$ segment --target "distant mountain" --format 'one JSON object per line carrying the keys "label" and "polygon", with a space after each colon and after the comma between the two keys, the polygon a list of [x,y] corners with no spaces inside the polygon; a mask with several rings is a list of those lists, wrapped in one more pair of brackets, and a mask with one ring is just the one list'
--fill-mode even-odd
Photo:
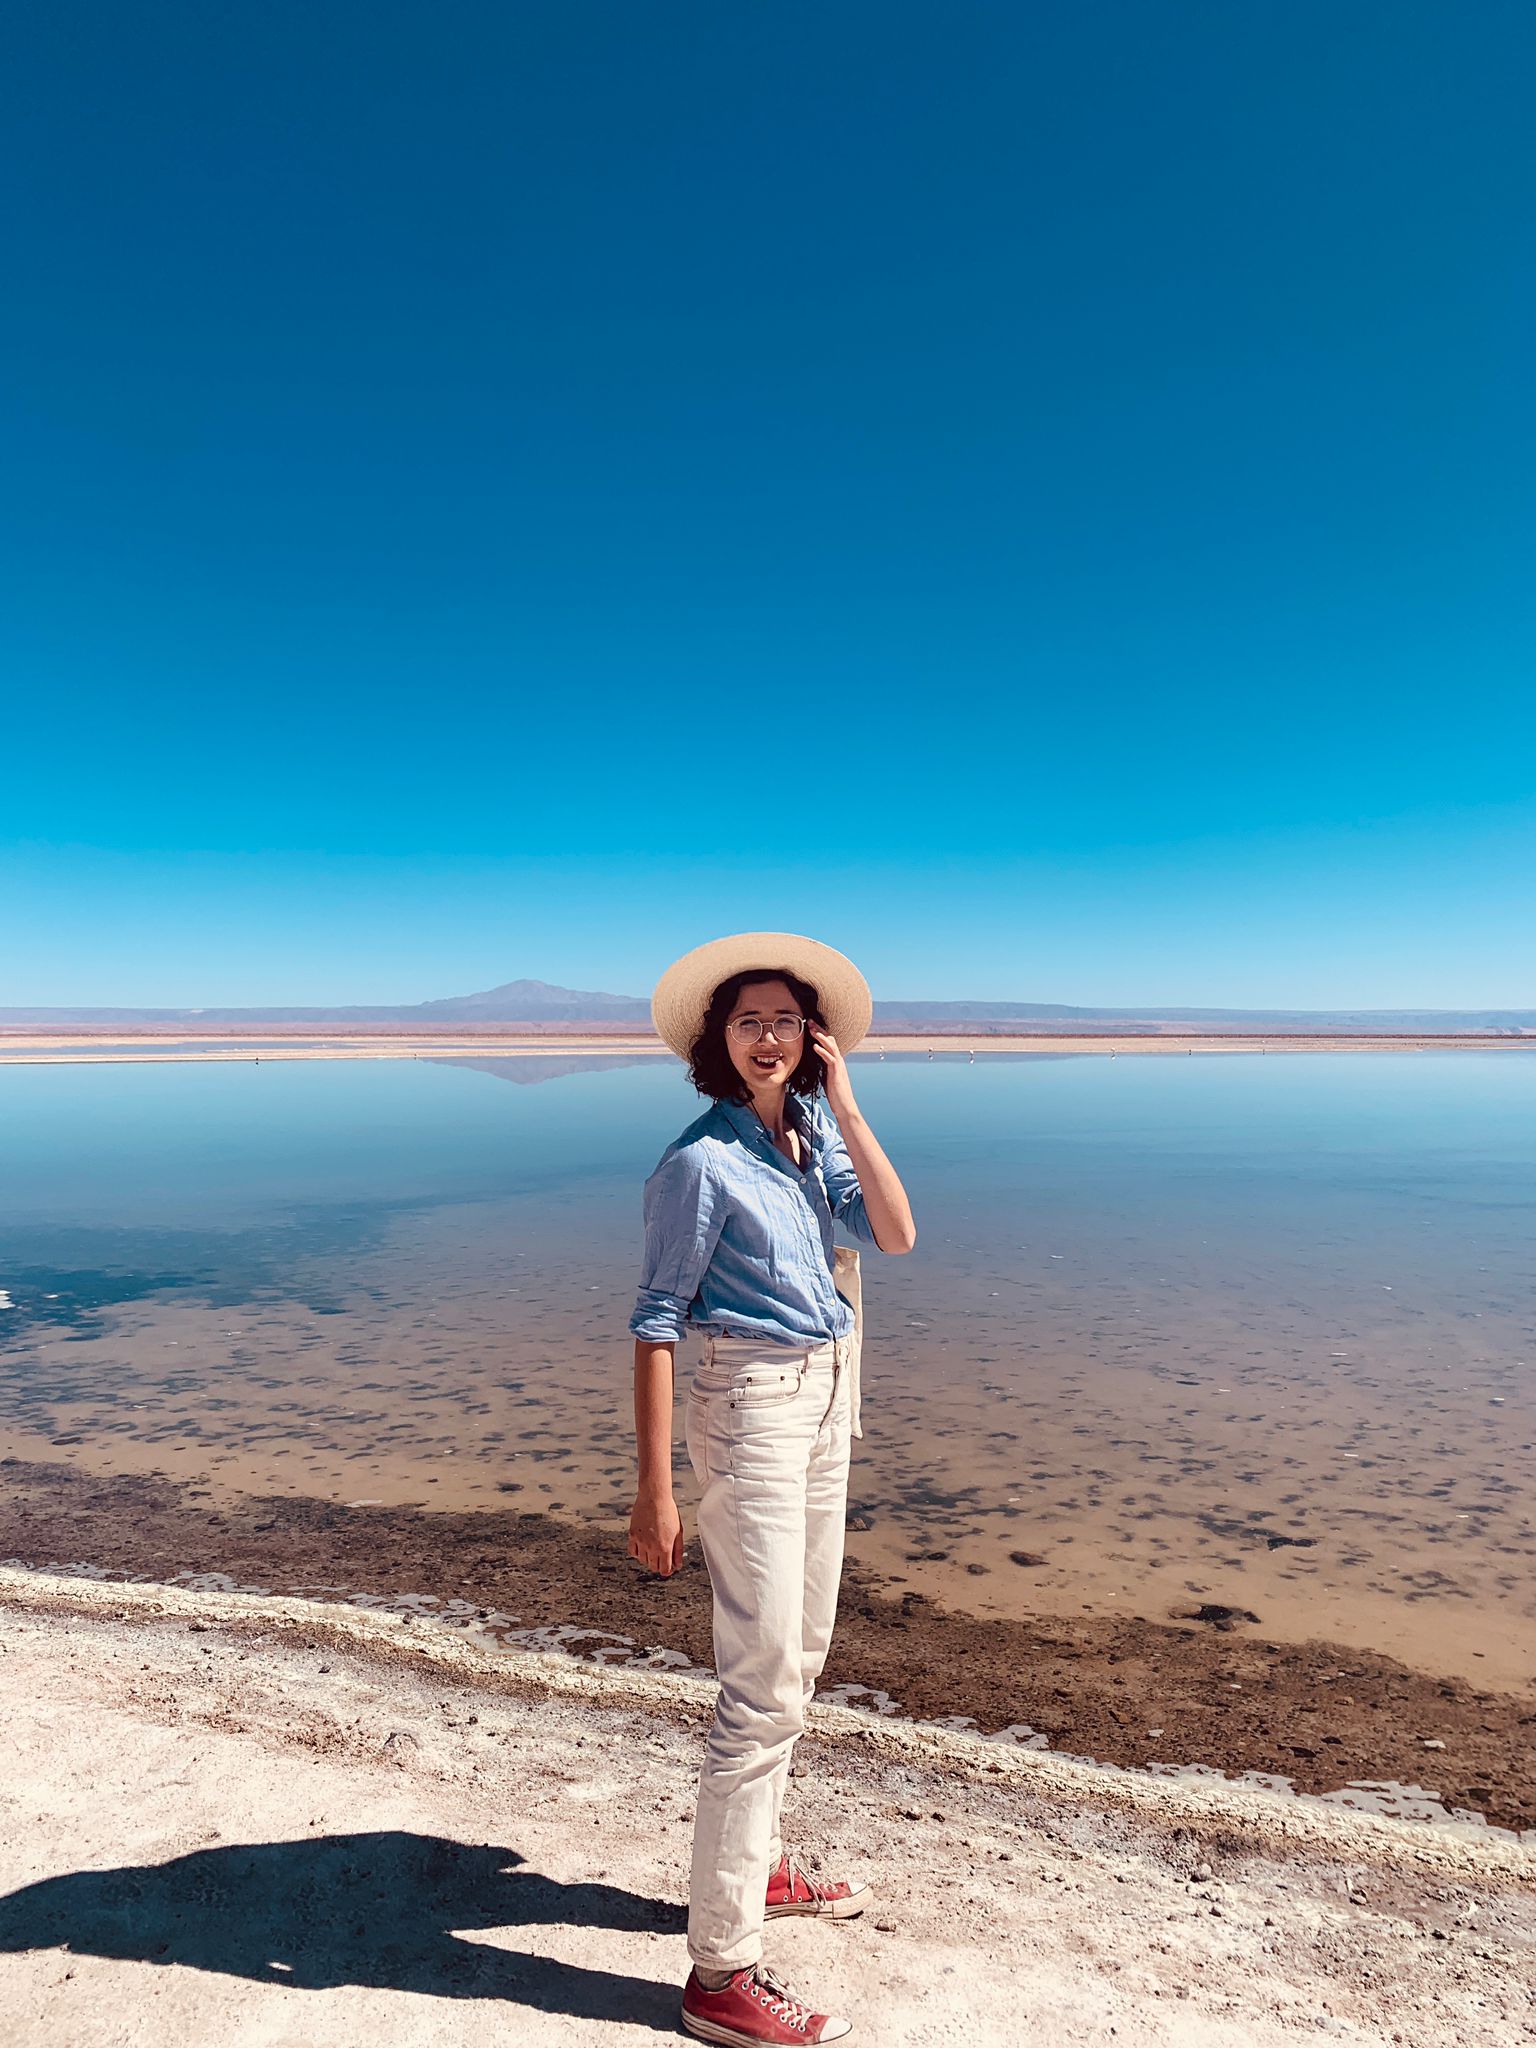
{"label": "distant mountain", "polygon": [[[47,1028],[146,1030],[158,1027],[218,1031],[235,1027],[292,1028],[305,1026],[420,1031],[514,1026],[536,1033],[572,1030],[650,1035],[650,1003],[643,997],[574,990],[521,978],[482,992],[406,1005],[226,1007],[187,1008],[57,1007],[0,1008],[0,1029]],[[1536,1031],[1536,1010],[1252,1010],[1177,1007],[1086,1007],[1040,1003],[887,1000],[874,1005],[874,1029],[895,1034],[998,1035],[1011,1032],[1130,1033],[1153,1035],[1169,1031],[1400,1034],[1515,1034]]]}
{"label": "distant mountain", "polygon": [[1536,1011],[1334,1010],[1255,1010],[1178,1007],[1086,1007],[1046,1004],[881,1001],[874,1004],[874,1028],[899,1033],[928,1030],[951,1032],[971,1028],[995,1033],[1053,1028],[1066,1031],[1145,1031],[1202,1029],[1233,1034],[1258,1031],[1377,1034],[1494,1032],[1511,1034],[1536,1029]]}
{"label": "distant mountain", "polygon": [[650,1024],[650,1006],[647,999],[587,991],[575,991],[529,979],[519,979],[478,994],[428,1001],[416,1006],[409,1014],[424,1021],[468,1022],[479,1021],[620,1022]]}
{"label": "distant mountain", "polygon": [[148,1028],[159,1025],[195,1027],[322,1025],[363,1027],[377,1025],[429,1029],[456,1024],[523,1024],[539,1027],[584,1025],[651,1030],[649,1000],[589,991],[576,991],[524,978],[480,993],[407,1005],[224,1007],[134,1009],[123,1007],[0,1008],[0,1027]]}

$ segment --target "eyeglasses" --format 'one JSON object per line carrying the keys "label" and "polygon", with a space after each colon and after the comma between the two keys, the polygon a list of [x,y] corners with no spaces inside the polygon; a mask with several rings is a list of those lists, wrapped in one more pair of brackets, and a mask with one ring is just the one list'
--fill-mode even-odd
{"label": "eyeglasses", "polygon": [[766,1031],[770,1031],[777,1042],[792,1043],[802,1036],[806,1020],[802,1015],[785,1013],[768,1022],[755,1016],[746,1016],[730,1020],[728,1028],[740,1043],[754,1043],[760,1040]]}

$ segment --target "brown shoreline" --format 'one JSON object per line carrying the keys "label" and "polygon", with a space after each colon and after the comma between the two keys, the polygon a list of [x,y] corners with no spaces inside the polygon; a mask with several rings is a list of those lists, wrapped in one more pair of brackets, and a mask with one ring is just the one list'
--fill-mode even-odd
{"label": "brown shoreline", "polygon": [[[1153,1763],[1283,1775],[1302,1791],[1324,1793],[1358,1781],[1419,1785],[1446,1806],[1468,1809],[1507,1829],[1536,1829],[1536,1695],[1481,1690],[1462,1679],[1421,1672],[1381,1655],[1324,1642],[1276,1643],[1238,1616],[1228,1627],[1192,1620],[1182,1626],[1130,1617],[995,1619],[957,1615],[919,1594],[890,1595],[850,1564],[823,1689],[864,1686],[913,1718],[971,1715],[983,1734],[1027,1724],[1059,1752],[1130,1767]],[[410,1507],[359,1508],[292,1496],[251,1496],[210,1508],[193,1505],[184,1487],[163,1478],[92,1478],[63,1465],[0,1460],[0,1560],[36,1569],[83,1566],[95,1573],[162,1582],[184,1573],[224,1573],[256,1590],[392,1597],[415,1593],[513,1617],[522,1628],[574,1626],[680,1654],[707,1671],[711,1661],[709,1586],[695,1548],[679,1575],[664,1581],[639,1569],[609,1534],[534,1512],[428,1512]]]}

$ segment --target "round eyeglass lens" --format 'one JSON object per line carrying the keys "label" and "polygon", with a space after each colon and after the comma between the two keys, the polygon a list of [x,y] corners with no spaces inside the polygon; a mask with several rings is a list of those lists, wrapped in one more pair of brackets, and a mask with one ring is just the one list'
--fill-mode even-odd
{"label": "round eyeglass lens", "polygon": [[[799,1039],[803,1032],[805,1019],[798,1015],[784,1014],[772,1020],[773,1035],[779,1042],[789,1043]],[[745,1042],[755,1042],[763,1036],[763,1022],[754,1016],[732,1020],[731,1028],[738,1038]]]}

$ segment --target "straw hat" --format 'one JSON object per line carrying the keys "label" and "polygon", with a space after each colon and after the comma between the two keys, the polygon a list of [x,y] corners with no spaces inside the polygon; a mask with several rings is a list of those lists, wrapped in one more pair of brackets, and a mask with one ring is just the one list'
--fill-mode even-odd
{"label": "straw hat", "polygon": [[805,936],[774,931],[733,934],[706,943],[676,960],[659,979],[650,1003],[656,1032],[681,1058],[688,1059],[715,989],[728,977],[744,970],[761,970],[766,978],[784,969],[815,987],[826,1026],[843,1053],[850,1051],[868,1034],[872,1018],[872,997],[864,977],[848,958],[829,946]]}

